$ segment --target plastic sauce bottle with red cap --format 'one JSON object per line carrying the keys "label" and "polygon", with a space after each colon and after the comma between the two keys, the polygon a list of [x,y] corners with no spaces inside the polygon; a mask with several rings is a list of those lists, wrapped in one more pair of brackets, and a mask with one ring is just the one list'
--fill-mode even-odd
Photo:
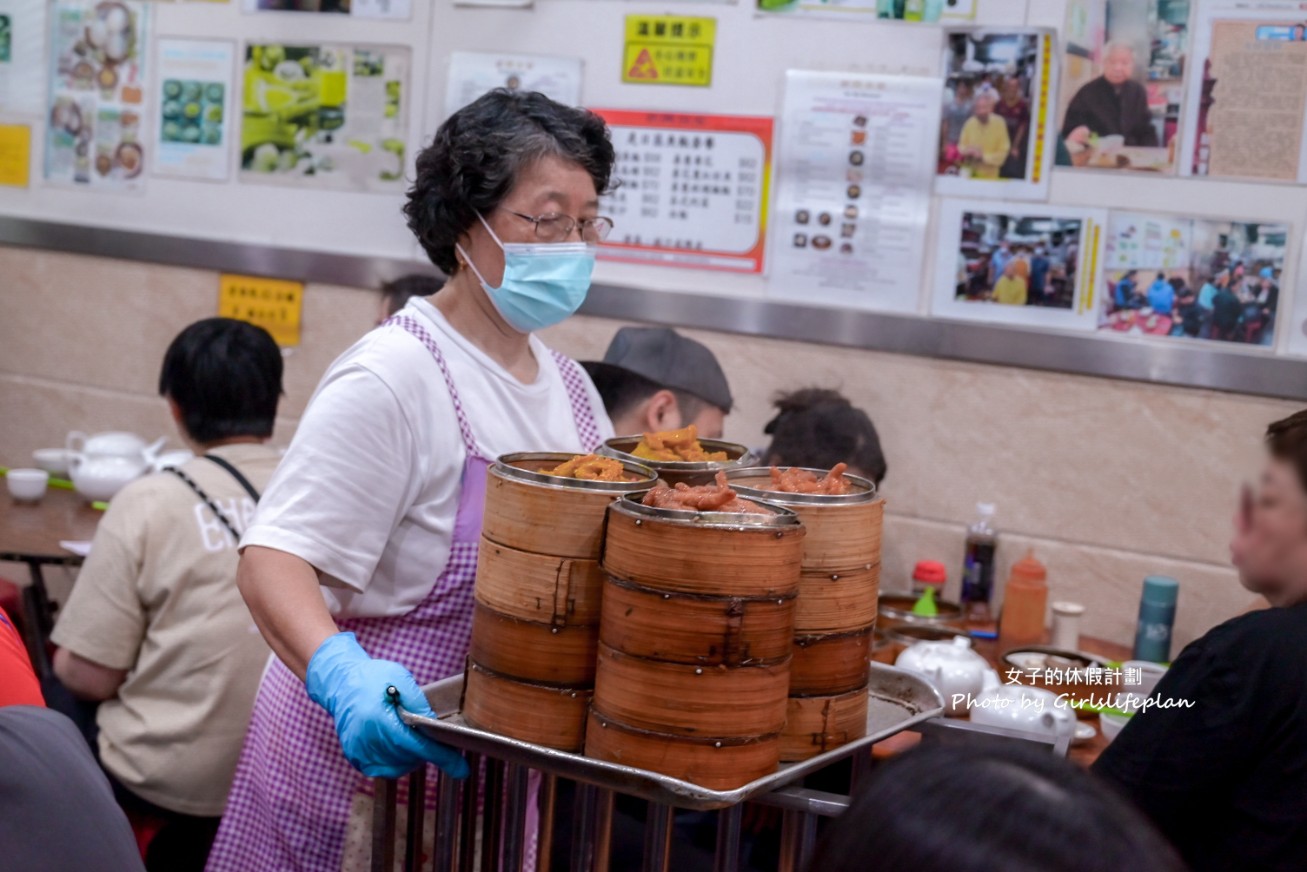
{"label": "plastic sauce bottle with red cap", "polygon": [[1021,645],[1043,642],[1048,597],[1047,570],[1034,556],[1033,549],[1012,566],[1005,590],[998,637],[1004,645]]}
{"label": "plastic sauce bottle with red cap", "polygon": [[936,603],[941,599],[947,579],[947,569],[942,562],[925,560],[916,563],[912,577],[912,595],[918,598],[924,594],[927,589],[934,589]]}

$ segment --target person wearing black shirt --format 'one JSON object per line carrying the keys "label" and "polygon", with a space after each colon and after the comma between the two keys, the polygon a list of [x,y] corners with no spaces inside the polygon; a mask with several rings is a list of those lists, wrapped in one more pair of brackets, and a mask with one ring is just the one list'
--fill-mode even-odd
{"label": "person wearing black shirt", "polygon": [[1194,870],[1307,870],[1307,442],[1307,409],[1269,426],[1266,437],[1269,456],[1255,500],[1246,488],[1230,550],[1244,587],[1267,598],[1271,608],[1242,615],[1219,626],[1185,648],[1158,685],[1150,701],[1192,701],[1192,706],[1152,707],[1137,714],[1094,764],[1094,772],[1120,787],[1174,844]]}
{"label": "person wearing black shirt", "polygon": [[1104,50],[1104,73],[1082,86],[1068,104],[1061,135],[1066,140],[1087,144],[1091,133],[1098,136],[1122,135],[1126,146],[1155,146],[1159,145],[1148,104],[1147,92],[1143,85],[1133,79],[1135,61],[1133,49],[1128,44],[1110,43]]}

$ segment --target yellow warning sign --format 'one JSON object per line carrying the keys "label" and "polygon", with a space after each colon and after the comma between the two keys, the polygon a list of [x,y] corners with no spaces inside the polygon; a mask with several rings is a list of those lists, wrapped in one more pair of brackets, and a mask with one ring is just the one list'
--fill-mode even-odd
{"label": "yellow warning sign", "polygon": [[266,329],[280,347],[297,346],[300,342],[300,332],[304,285],[299,282],[223,273],[220,278],[218,316],[243,320]]}
{"label": "yellow warning sign", "polygon": [[634,15],[626,15],[624,60],[622,82],[634,84],[657,84],[707,87],[711,85],[716,23],[714,18],[671,15]]}

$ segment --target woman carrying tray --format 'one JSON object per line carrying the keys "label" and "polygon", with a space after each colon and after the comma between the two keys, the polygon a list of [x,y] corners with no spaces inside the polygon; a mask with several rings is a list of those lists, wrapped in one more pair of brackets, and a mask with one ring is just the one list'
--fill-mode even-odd
{"label": "woman carrying tray", "polygon": [[210,859],[209,870],[335,870],[344,864],[348,825],[366,799],[367,775],[396,777],[428,762],[458,776],[467,770],[460,755],[404,726],[386,690],[399,688],[399,705],[413,713],[432,714],[419,686],[461,671],[469,641],[475,571],[487,467],[498,454],[529,449],[589,451],[614,433],[595,389],[579,365],[546,347],[532,332],[563,321],[579,307],[588,290],[596,245],[611,230],[611,220],[597,214],[599,196],[608,187],[614,155],[603,120],[588,111],[561,106],[541,94],[491,92],[448,118],[416,161],[416,180],[404,209],[409,226],[435,265],[452,276],[437,298],[417,298],[337,359],[322,380],[244,538],[238,584],[261,631],[276,655],[263,679],[223,823]]}

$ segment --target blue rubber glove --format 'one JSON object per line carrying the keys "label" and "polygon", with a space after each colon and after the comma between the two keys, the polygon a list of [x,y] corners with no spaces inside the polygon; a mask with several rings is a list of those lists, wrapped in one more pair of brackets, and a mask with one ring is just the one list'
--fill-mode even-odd
{"label": "blue rubber glove", "polygon": [[468,775],[468,764],[458,752],[419,733],[401,721],[395,703],[386,695],[389,687],[399,690],[399,704],[411,713],[431,717],[436,716],[413,676],[398,663],[371,658],[358,643],[353,632],[342,632],[325,639],[307,665],[306,688],[311,699],[323,707],[332,715],[344,754],[352,765],[368,776],[397,778],[429,761],[457,779]]}

